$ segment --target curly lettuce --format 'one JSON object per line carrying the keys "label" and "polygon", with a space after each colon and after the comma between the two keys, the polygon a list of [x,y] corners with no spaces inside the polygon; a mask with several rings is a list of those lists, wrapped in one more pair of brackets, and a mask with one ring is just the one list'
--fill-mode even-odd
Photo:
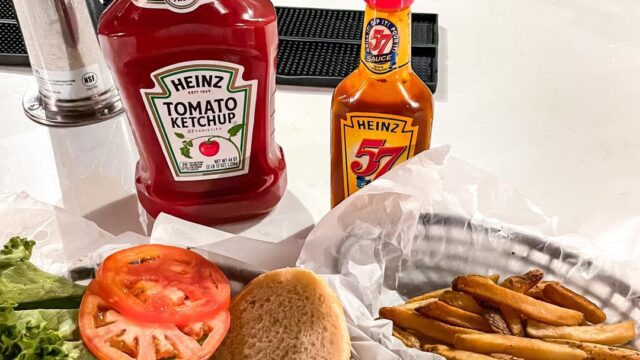
{"label": "curly lettuce", "polygon": [[80,340],[77,325],[78,310],[34,310],[16,311],[10,306],[1,306],[0,311],[0,359],[33,360],[55,360],[59,359],[80,360],[94,359],[83,346]]}
{"label": "curly lettuce", "polygon": [[47,273],[39,269],[29,261],[35,242],[19,237],[12,237],[0,252],[0,301],[4,304],[13,303],[18,304],[18,309],[64,308],[75,308],[79,307],[85,288],[72,282],[67,279]]}
{"label": "curly lettuce", "polygon": [[94,359],[81,343],[77,325],[78,309],[85,288],[63,278],[42,271],[29,261],[35,242],[15,236],[9,240],[0,251],[0,360],[83,360]]}

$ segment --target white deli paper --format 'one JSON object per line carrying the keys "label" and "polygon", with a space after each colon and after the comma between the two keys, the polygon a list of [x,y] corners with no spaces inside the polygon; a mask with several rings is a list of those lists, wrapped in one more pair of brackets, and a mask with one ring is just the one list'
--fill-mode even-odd
{"label": "white deli paper", "polygon": [[35,240],[37,244],[33,250],[31,261],[45,271],[63,276],[71,277],[75,280],[87,280],[75,278],[74,272],[84,272],[96,268],[105,256],[116,250],[148,242],[148,238],[132,233],[126,233],[116,237],[106,232],[93,223],[70,211],[38,201],[23,192],[9,195],[0,196],[0,248],[10,237],[19,236]]}
{"label": "white deli paper", "polygon": [[92,269],[96,269],[107,256],[119,250],[140,244],[157,243],[191,248],[215,261],[226,273],[230,271],[232,281],[247,282],[260,273],[286,266],[294,266],[303,244],[303,240],[293,237],[278,243],[274,243],[246,238],[179,219],[163,213],[155,220],[150,238],[130,231],[115,237],[101,229],[94,223],[70,211],[38,201],[25,193],[0,196],[0,248],[4,241],[16,235],[36,240],[37,244],[33,250],[31,261],[45,271],[70,278],[77,281],[88,280]]}
{"label": "white deli paper", "polygon": [[322,219],[306,240],[298,264],[325,276],[344,304],[353,342],[353,358],[358,359],[430,359],[439,357],[408,349],[391,335],[391,322],[377,318],[380,307],[398,305],[409,297],[448,286],[456,276],[469,273],[510,275],[523,273],[533,268],[544,269],[547,278],[560,280],[603,306],[610,322],[629,318],[640,321],[640,265],[637,260],[640,255],[640,219],[629,219],[623,226],[610,230],[602,230],[597,238],[586,238],[578,233],[559,236],[555,231],[557,220],[549,218],[514,189],[503,184],[494,176],[450,155],[448,146],[422,153],[349,198]]}

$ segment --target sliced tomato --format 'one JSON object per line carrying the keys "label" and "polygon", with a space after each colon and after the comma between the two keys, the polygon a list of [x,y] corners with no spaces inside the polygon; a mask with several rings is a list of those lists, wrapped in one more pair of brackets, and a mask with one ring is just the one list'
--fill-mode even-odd
{"label": "sliced tomato", "polygon": [[219,268],[197,253],[182,248],[160,245],[142,245],[118,252],[108,257],[97,271],[96,280],[100,293],[111,306],[126,317],[146,322],[188,324],[204,318],[210,318],[219,312],[227,309],[230,301],[230,287],[227,279]]}
{"label": "sliced tomato", "polygon": [[79,312],[79,327],[82,339],[86,347],[100,360],[152,360],[169,359],[192,360],[205,360],[211,357],[223,340],[230,326],[230,316],[228,310],[221,311],[212,317],[185,325],[162,323],[145,323],[126,317],[104,300],[96,290],[95,280],[90,286],[83,298]]}

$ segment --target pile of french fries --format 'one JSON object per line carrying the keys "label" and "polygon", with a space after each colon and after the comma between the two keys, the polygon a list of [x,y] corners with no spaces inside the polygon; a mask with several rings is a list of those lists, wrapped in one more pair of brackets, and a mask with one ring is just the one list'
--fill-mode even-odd
{"label": "pile of french fries", "polygon": [[488,360],[497,359],[520,360],[580,360],[584,359],[603,360],[640,360],[640,352],[622,346],[636,338],[635,322],[629,321],[607,325],[605,313],[593,302],[556,282],[543,280],[544,274],[541,270],[532,270],[521,276],[512,276],[501,282],[498,275],[483,276],[475,275],[460,276],[453,281],[451,288],[437,290],[411,299],[399,306],[382,308],[379,316],[394,322],[393,334],[407,346],[438,354],[449,360]]}

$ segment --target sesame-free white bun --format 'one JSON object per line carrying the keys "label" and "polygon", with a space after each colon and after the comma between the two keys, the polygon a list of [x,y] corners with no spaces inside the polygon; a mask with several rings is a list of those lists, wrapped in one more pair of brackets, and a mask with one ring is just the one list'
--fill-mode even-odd
{"label": "sesame-free white bun", "polygon": [[350,360],[350,340],[342,305],[333,291],[325,282],[311,271],[295,268],[287,268],[266,273],[255,279],[240,292],[233,300],[230,307],[231,319],[231,327],[223,343],[214,355],[214,360]]}

